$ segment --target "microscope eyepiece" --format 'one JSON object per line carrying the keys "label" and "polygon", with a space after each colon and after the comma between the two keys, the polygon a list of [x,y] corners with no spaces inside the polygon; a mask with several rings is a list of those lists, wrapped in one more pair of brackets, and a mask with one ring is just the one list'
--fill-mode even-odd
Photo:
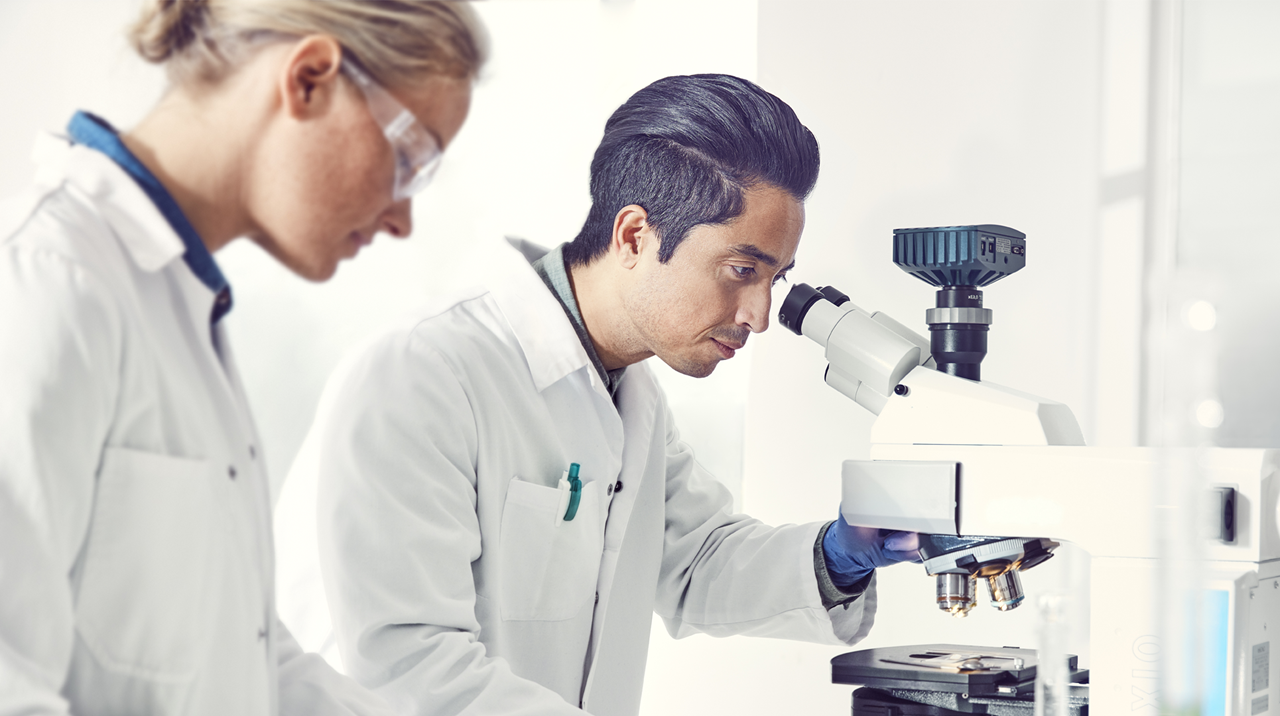
{"label": "microscope eyepiece", "polygon": [[797,335],[802,335],[802,325],[805,315],[814,303],[827,297],[818,290],[804,283],[799,283],[792,288],[783,302],[779,310],[778,317],[781,324]]}
{"label": "microscope eyepiece", "polygon": [[835,305],[839,307],[850,300],[849,296],[832,286],[826,286],[815,289],[824,297]]}
{"label": "microscope eyepiece", "polygon": [[781,324],[797,335],[802,335],[802,326],[804,318],[811,307],[820,300],[827,300],[836,306],[840,306],[850,301],[849,296],[835,288],[830,286],[815,288],[803,283],[799,283],[792,288],[783,302],[779,310],[778,317]]}

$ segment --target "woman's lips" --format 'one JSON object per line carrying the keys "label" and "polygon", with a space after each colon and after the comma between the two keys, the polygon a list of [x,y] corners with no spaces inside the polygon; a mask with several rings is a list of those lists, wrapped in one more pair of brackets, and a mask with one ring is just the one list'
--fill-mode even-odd
{"label": "woman's lips", "polygon": [[360,249],[371,244],[373,239],[373,235],[365,236],[359,232],[353,231],[348,235],[348,239],[350,246],[350,256],[354,256],[358,253]]}

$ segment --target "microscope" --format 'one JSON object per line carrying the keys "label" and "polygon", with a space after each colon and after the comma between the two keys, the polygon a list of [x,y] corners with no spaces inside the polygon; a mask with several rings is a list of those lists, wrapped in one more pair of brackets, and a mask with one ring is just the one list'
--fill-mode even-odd
{"label": "microscope", "polygon": [[[871,460],[849,460],[842,465],[842,514],[851,525],[920,532],[923,570],[935,579],[935,605],[945,613],[962,618],[975,607],[981,580],[993,607],[1006,612],[1025,603],[1022,574],[1051,558],[1062,542],[1074,543],[1090,554],[1090,668],[1084,671],[1073,656],[1066,660],[1069,714],[1160,714],[1161,624],[1153,605],[1161,604],[1167,540],[1162,541],[1161,518],[1169,513],[1168,483],[1171,466],[1191,465],[1204,482],[1194,501],[1203,509],[1185,529],[1194,533],[1198,550],[1195,571],[1210,611],[1211,633],[1197,662],[1208,685],[1204,713],[1243,715],[1280,713],[1280,663],[1271,664],[1269,624],[1280,625],[1280,451],[1247,449],[1087,448],[1077,421],[1067,405],[980,380],[993,313],[983,305],[983,289],[1026,266],[1026,235],[1003,225],[974,225],[894,230],[893,261],[901,269],[936,288],[935,306],[926,310],[927,340],[887,315],[864,311],[834,287],[794,286],[778,311],[781,324],[823,346],[828,364],[825,382],[877,416],[871,431]],[[1034,650],[934,644],[848,653],[832,660],[834,682],[864,686],[854,692],[854,715],[1032,714],[1037,663]]]}

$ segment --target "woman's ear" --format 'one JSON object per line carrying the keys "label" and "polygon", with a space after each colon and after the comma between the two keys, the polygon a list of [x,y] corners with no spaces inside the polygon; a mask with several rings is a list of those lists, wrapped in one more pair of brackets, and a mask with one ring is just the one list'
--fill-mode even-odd
{"label": "woman's ear", "polygon": [[325,35],[311,35],[300,40],[286,57],[280,79],[280,87],[283,107],[291,118],[304,119],[321,114],[332,100],[341,74],[342,47],[333,37]]}

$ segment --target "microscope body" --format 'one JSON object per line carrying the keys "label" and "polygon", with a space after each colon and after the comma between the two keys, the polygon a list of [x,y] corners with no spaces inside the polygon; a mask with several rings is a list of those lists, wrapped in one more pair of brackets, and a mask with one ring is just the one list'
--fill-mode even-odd
{"label": "microscope body", "polygon": [[[948,324],[928,341],[885,314],[865,312],[837,290],[799,285],[790,292],[779,313],[782,324],[824,346],[828,363],[825,382],[879,417],[872,429],[872,449],[878,444],[993,444],[993,435],[1003,444],[1040,445],[1082,445],[1084,440],[1074,417],[1065,405],[965,377],[978,375],[978,365],[985,353],[985,331],[991,312],[981,317],[981,351],[935,351],[939,344],[955,345],[956,340],[939,341],[939,334],[958,333],[967,340],[978,332]],[[977,579],[986,582],[993,606],[1005,611],[1017,607],[1023,602],[1020,573],[1049,559],[1057,543],[1042,537],[1001,536],[994,533],[960,532],[952,516],[902,520],[904,525],[872,524],[861,511],[876,503],[874,495],[851,495],[847,487],[842,503],[846,521],[851,524],[921,532],[921,554],[927,574],[936,577],[938,607],[964,617],[976,603]],[[865,464],[874,480],[884,479],[910,485],[916,476],[929,476],[950,487],[946,493],[933,486],[917,496],[927,503],[940,499],[936,512],[952,510],[958,469],[955,465]],[[974,296],[980,304],[981,292],[975,289],[959,292],[950,287],[939,292],[940,302],[958,293]],[[851,484],[851,476],[865,477],[857,461],[845,464],[845,484]],[[940,356],[952,374],[937,370]]]}
{"label": "microscope body", "polygon": [[[1270,630],[1280,628],[1280,451],[1255,449],[1086,448],[1077,420],[1066,405],[977,379],[991,313],[981,307],[981,291],[956,291],[956,278],[992,282],[1025,264],[1025,236],[1004,226],[895,230],[894,263],[939,288],[938,305],[927,317],[933,340],[927,340],[886,315],[861,310],[837,290],[796,285],[779,311],[780,323],[824,346],[828,363],[826,382],[877,416],[870,435],[870,460],[846,461],[842,469],[842,513],[851,525],[920,532],[926,572],[936,577],[939,607],[961,617],[973,603],[973,578],[988,579],[993,605],[1005,611],[1022,601],[1017,574],[1047,559],[1059,541],[1074,543],[1090,555],[1090,638],[1089,707],[1097,714],[1160,713],[1161,626],[1162,574],[1170,556],[1161,542],[1171,471],[1191,464],[1203,479],[1204,518],[1184,527],[1197,533],[1196,569],[1207,588],[1218,640],[1204,646],[1221,684],[1227,715],[1280,712],[1280,658],[1270,660]],[[957,294],[974,305],[951,311]],[[987,271],[1010,265],[998,276]]]}
{"label": "microscope body", "polygon": [[[846,461],[843,470],[843,499],[847,519],[862,525],[963,535],[1039,535],[1080,546],[1090,558],[1090,709],[1098,714],[1159,713],[1160,617],[1162,559],[1160,511],[1168,500],[1166,489],[1170,465],[1195,463],[1213,492],[1206,493],[1205,520],[1185,528],[1207,535],[1195,566],[1208,590],[1204,607],[1212,612],[1215,638],[1202,646],[1226,701],[1226,715],[1270,713],[1280,702],[1280,664],[1270,658],[1271,629],[1280,625],[1280,535],[1276,516],[1280,505],[1280,451],[1255,449],[1211,449],[1103,448],[1074,445],[929,444],[874,442],[870,461]],[[1229,490],[1230,500],[1215,501]]]}
{"label": "microscope body", "polygon": [[1240,716],[1280,708],[1280,658],[1270,659],[1271,632],[1280,626],[1280,450],[1175,448],[1085,447],[1075,420],[1067,406],[989,383],[975,383],[920,366],[901,381],[907,389],[890,394],[872,429],[870,459],[842,464],[842,512],[850,524],[939,535],[1006,535],[1015,546],[1041,541],[1072,543],[1088,553],[1090,562],[1090,613],[1089,705],[1094,714],[1158,713],[1160,649],[1161,574],[1160,511],[1166,502],[1170,465],[1195,464],[1206,484],[1204,520],[1186,527],[1204,537],[1196,566],[1207,587],[1205,609],[1212,609],[1221,643],[1205,645],[1225,692],[1226,714]]}
{"label": "microscope body", "polygon": [[[921,532],[921,553],[927,573],[935,577],[938,608],[963,617],[977,604],[978,581],[986,584],[992,606],[1004,612],[1019,607],[1024,599],[1020,574],[1048,560],[1059,545],[1042,531],[1008,532],[975,530],[976,525],[959,522],[960,490],[965,473],[957,460],[922,460],[883,452],[906,446],[1083,446],[1083,436],[1068,406],[993,384],[970,381],[922,366],[910,372],[892,391],[871,430],[871,461],[845,461],[843,468],[842,509],[848,523]],[[915,495],[914,500],[902,501],[904,494]]]}

